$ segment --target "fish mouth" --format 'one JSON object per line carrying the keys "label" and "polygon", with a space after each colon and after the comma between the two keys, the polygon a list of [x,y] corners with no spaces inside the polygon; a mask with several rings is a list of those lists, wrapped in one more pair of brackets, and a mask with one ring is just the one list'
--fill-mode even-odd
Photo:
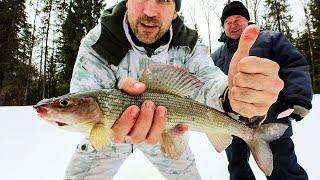
{"label": "fish mouth", "polygon": [[[49,110],[47,108],[40,106],[34,106],[34,110],[35,108],[37,112],[39,117],[46,119],[45,118]],[[52,122],[58,126],[61,127],[69,125],[67,124],[62,122],[56,121],[50,121]]]}
{"label": "fish mouth", "polygon": [[69,125],[68,124],[56,121],[53,123],[55,123],[60,127],[65,126]]}
{"label": "fish mouth", "polygon": [[43,115],[47,114],[48,110],[47,108],[40,106],[34,106],[34,110],[35,108],[36,110],[39,115]]}

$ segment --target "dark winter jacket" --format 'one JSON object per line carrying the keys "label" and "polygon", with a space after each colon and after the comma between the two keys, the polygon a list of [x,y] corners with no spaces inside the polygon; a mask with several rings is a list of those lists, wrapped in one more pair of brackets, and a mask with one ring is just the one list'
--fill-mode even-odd
{"label": "dark winter jacket", "polygon": [[[300,113],[300,110],[307,112],[311,109],[312,91],[311,81],[310,79],[308,63],[301,53],[287,40],[283,33],[278,33],[271,31],[261,31],[260,35],[253,46],[250,51],[250,55],[270,59],[278,63],[280,66],[279,76],[285,82],[284,88],[280,93],[277,101],[270,108],[264,123],[275,122],[280,122],[282,121],[290,125],[289,118],[277,119],[277,117],[280,113],[289,108],[299,109],[290,116],[296,120],[300,120],[304,117],[304,113]],[[211,56],[215,64],[226,74],[228,73],[229,65],[232,57],[238,46],[239,40],[232,40],[227,38],[224,33],[219,40],[220,41],[225,43],[219,49],[214,52]]]}

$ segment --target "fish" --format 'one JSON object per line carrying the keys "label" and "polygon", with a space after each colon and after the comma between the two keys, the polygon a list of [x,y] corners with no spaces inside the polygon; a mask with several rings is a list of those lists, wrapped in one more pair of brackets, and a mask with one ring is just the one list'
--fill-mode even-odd
{"label": "fish", "polygon": [[146,84],[147,90],[143,94],[136,96],[132,96],[121,90],[115,88],[107,89],[99,89],[75,93],[71,93],[61,96],[48,99],[44,99],[37,103],[34,107],[40,117],[60,128],[72,131],[87,133],[89,136],[90,142],[95,149],[100,151],[113,142],[113,134],[112,127],[125,109],[131,105],[136,105],[141,106],[144,101],[149,100],[153,101],[158,106],[166,106],[168,118],[166,128],[163,132],[159,143],[163,152],[173,159],[178,159],[181,155],[187,146],[185,142],[188,138],[173,136],[170,130],[178,124],[188,124],[189,130],[205,133],[217,152],[222,152],[232,143],[232,136],[236,136],[244,140],[250,149],[256,162],[259,167],[267,176],[271,175],[273,168],[273,155],[269,146],[270,142],[281,137],[288,127],[287,125],[279,123],[273,123],[265,124],[254,127],[250,127],[232,118],[225,113],[217,110],[202,103],[198,102],[191,98],[193,94],[197,93],[203,87],[204,83],[186,69],[171,65],[157,64],[146,67],[140,77],[139,81]]}

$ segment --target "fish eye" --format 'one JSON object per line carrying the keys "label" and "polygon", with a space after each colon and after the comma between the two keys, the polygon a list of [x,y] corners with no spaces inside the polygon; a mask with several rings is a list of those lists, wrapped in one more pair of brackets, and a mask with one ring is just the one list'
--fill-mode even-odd
{"label": "fish eye", "polygon": [[68,100],[64,99],[65,100],[61,100],[59,104],[61,108],[69,107],[68,106],[72,103]]}

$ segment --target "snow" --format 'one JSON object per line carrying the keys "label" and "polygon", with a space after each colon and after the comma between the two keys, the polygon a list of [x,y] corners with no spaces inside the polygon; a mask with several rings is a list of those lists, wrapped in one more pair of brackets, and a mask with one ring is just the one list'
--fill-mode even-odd
{"label": "snow", "polygon": [[[54,180],[63,179],[64,172],[72,155],[78,143],[82,138],[83,134],[69,132],[56,128],[38,118],[31,106],[19,107],[0,107],[0,170],[0,179],[21,180]],[[313,108],[308,116],[302,122],[293,122],[294,130],[294,139],[296,151],[299,163],[308,171],[309,179],[320,179],[320,172],[317,167],[320,160],[318,153],[320,150],[320,141],[316,139],[318,130],[320,123],[316,117],[320,115],[320,95],[315,95],[313,101]],[[190,146],[195,155],[198,169],[200,174],[204,180],[219,179],[228,179],[227,162],[225,153],[218,154],[213,148],[204,134],[195,132],[190,132]],[[119,170],[115,178],[117,180],[123,179],[138,180],[142,179],[149,180],[164,179],[139,150],[135,150],[133,154],[126,160]],[[249,160],[257,179],[266,179],[255,163],[253,159]]]}

